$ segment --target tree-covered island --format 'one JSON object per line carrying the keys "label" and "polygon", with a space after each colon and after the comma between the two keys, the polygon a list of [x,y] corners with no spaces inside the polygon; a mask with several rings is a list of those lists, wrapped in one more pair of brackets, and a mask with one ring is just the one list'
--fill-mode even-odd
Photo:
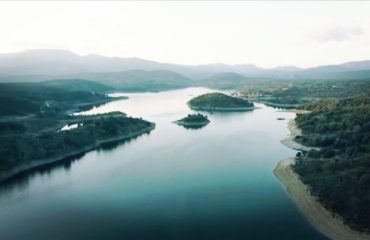
{"label": "tree-covered island", "polygon": [[181,119],[174,122],[175,123],[179,125],[181,125],[185,127],[191,127],[189,128],[196,127],[202,127],[206,125],[210,122],[207,116],[202,114],[189,114],[189,115]]}
{"label": "tree-covered island", "polygon": [[194,110],[209,111],[249,111],[254,109],[254,104],[248,100],[236,97],[229,96],[225,94],[221,93],[208,93],[196,97],[191,99],[188,103],[189,107]]}

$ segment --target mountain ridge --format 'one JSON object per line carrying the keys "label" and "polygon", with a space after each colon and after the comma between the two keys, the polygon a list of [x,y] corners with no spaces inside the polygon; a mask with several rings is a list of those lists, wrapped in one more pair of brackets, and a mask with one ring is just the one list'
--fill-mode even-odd
{"label": "mountain ridge", "polygon": [[[232,65],[220,63],[215,63],[196,65],[184,65],[158,62],[139,58],[106,57],[98,54],[79,55],[67,50],[61,50],[39,49],[37,50],[29,50],[21,52],[0,54],[0,82],[17,81],[38,81],[65,78],[81,78],[81,76],[98,74],[103,75],[108,79],[123,73],[123,72],[136,70],[147,71],[167,71],[175,73],[167,73],[166,76],[179,74],[178,78],[186,81],[189,79],[196,81],[209,81],[219,74],[232,73],[241,75],[245,78],[273,78],[296,79],[357,78],[370,78],[370,74],[366,71],[370,71],[370,60],[356,61],[347,62],[335,65],[328,65],[309,68],[299,68],[295,66],[282,66],[271,68],[264,68],[251,64],[238,64]],[[144,71],[140,74],[148,76]],[[105,79],[100,79],[103,84]]]}

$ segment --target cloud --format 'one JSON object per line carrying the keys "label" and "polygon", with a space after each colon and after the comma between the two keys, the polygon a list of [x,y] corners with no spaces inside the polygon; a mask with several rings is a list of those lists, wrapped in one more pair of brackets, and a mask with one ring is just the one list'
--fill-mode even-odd
{"label": "cloud", "polygon": [[318,41],[323,42],[335,41],[339,42],[348,40],[354,37],[363,35],[364,33],[363,29],[362,28],[358,26],[350,27],[341,26],[339,27],[333,27],[325,30],[321,32],[315,37]]}

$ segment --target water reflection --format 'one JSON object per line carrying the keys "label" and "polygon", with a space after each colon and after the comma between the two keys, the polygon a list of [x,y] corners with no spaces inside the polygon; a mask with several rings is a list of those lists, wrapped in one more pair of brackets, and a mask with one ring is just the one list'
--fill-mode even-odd
{"label": "water reflection", "polygon": [[65,158],[58,161],[41,165],[28,170],[23,171],[1,182],[0,183],[0,200],[2,195],[8,195],[14,191],[22,191],[28,188],[30,181],[37,176],[45,176],[49,177],[55,172],[59,171],[63,171],[67,174],[71,169],[73,163],[83,158],[87,153],[92,151],[103,152],[108,152],[122,145],[131,143],[135,142],[139,138],[145,135],[150,135],[151,131],[147,131],[141,135],[129,138],[130,139],[119,140],[112,142],[102,144],[101,146],[93,150],[86,152],[73,155]]}
{"label": "water reflection", "polygon": [[[113,102],[90,111],[89,113],[100,113],[112,111],[121,111],[156,123],[156,129],[148,135],[143,135],[128,141],[106,145],[99,149],[74,158],[45,170],[39,169],[5,187],[3,192],[9,190],[8,194],[0,195],[0,239],[87,239],[91,240],[110,239],[146,240],[151,239],[171,240],[192,239],[220,239],[235,240],[256,239],[260,240],[279,239],[292,239],[309,240],[322,238],[301,215],[280,184],[273,175],[272,170],[278,160],[296,153],[279,143],[288,133],[286,126],[293,113],[282,113],[265,106],[252,112],[207,114],[211,123],[199,130],[184,129],[171,122],[193,112],[186,106],[186,102],[192,97],[212,90],[200,88],[191,88],[158,93],[124,94],[130,96],[129,100]],[[288,120],[276,121],[276,117],[283,117]]]}
{"label": "water reflection", "polygon": [[201,125],[192,125],[194,126],[188,125],[183,125],[177,124],[180,126],[186,129],[191,130],[197,130],[205,127],[209,124]]}

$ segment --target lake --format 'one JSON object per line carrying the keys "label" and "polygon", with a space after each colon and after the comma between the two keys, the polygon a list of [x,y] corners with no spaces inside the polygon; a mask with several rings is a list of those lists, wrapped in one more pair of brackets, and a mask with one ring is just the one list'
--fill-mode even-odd
{"label": "lake", "polygon": [[15,239],[135,239],[165,240],[170,239],[301,239],[325,239],[307,221],[285,192],[283,187],[273,174],[273,169],[279,160],[295,155],[295,151],[283,146],[279,141],[288,135],[287,122],[295,117],[294,113],[279,111],[261,104],[256,105],[261,108],[248,112],[207,114],[211,122],[205,127],[198,129],[187,129],[172,122],[194,112],[187,107],[186,102],[193,97],[213,90],[203,88],[189,88],[155,93],[133,93],[113,94],[117,96],[129,96],[127,100],[114,101],[84,113],[89,114],[117,111],[125,112],[130,116],[139,117],[156,123],[156,129],[149,134],[143,135],[129,141],[89,152],[78,158],[24,174],[8,182],[0,187],[0,240]]}

